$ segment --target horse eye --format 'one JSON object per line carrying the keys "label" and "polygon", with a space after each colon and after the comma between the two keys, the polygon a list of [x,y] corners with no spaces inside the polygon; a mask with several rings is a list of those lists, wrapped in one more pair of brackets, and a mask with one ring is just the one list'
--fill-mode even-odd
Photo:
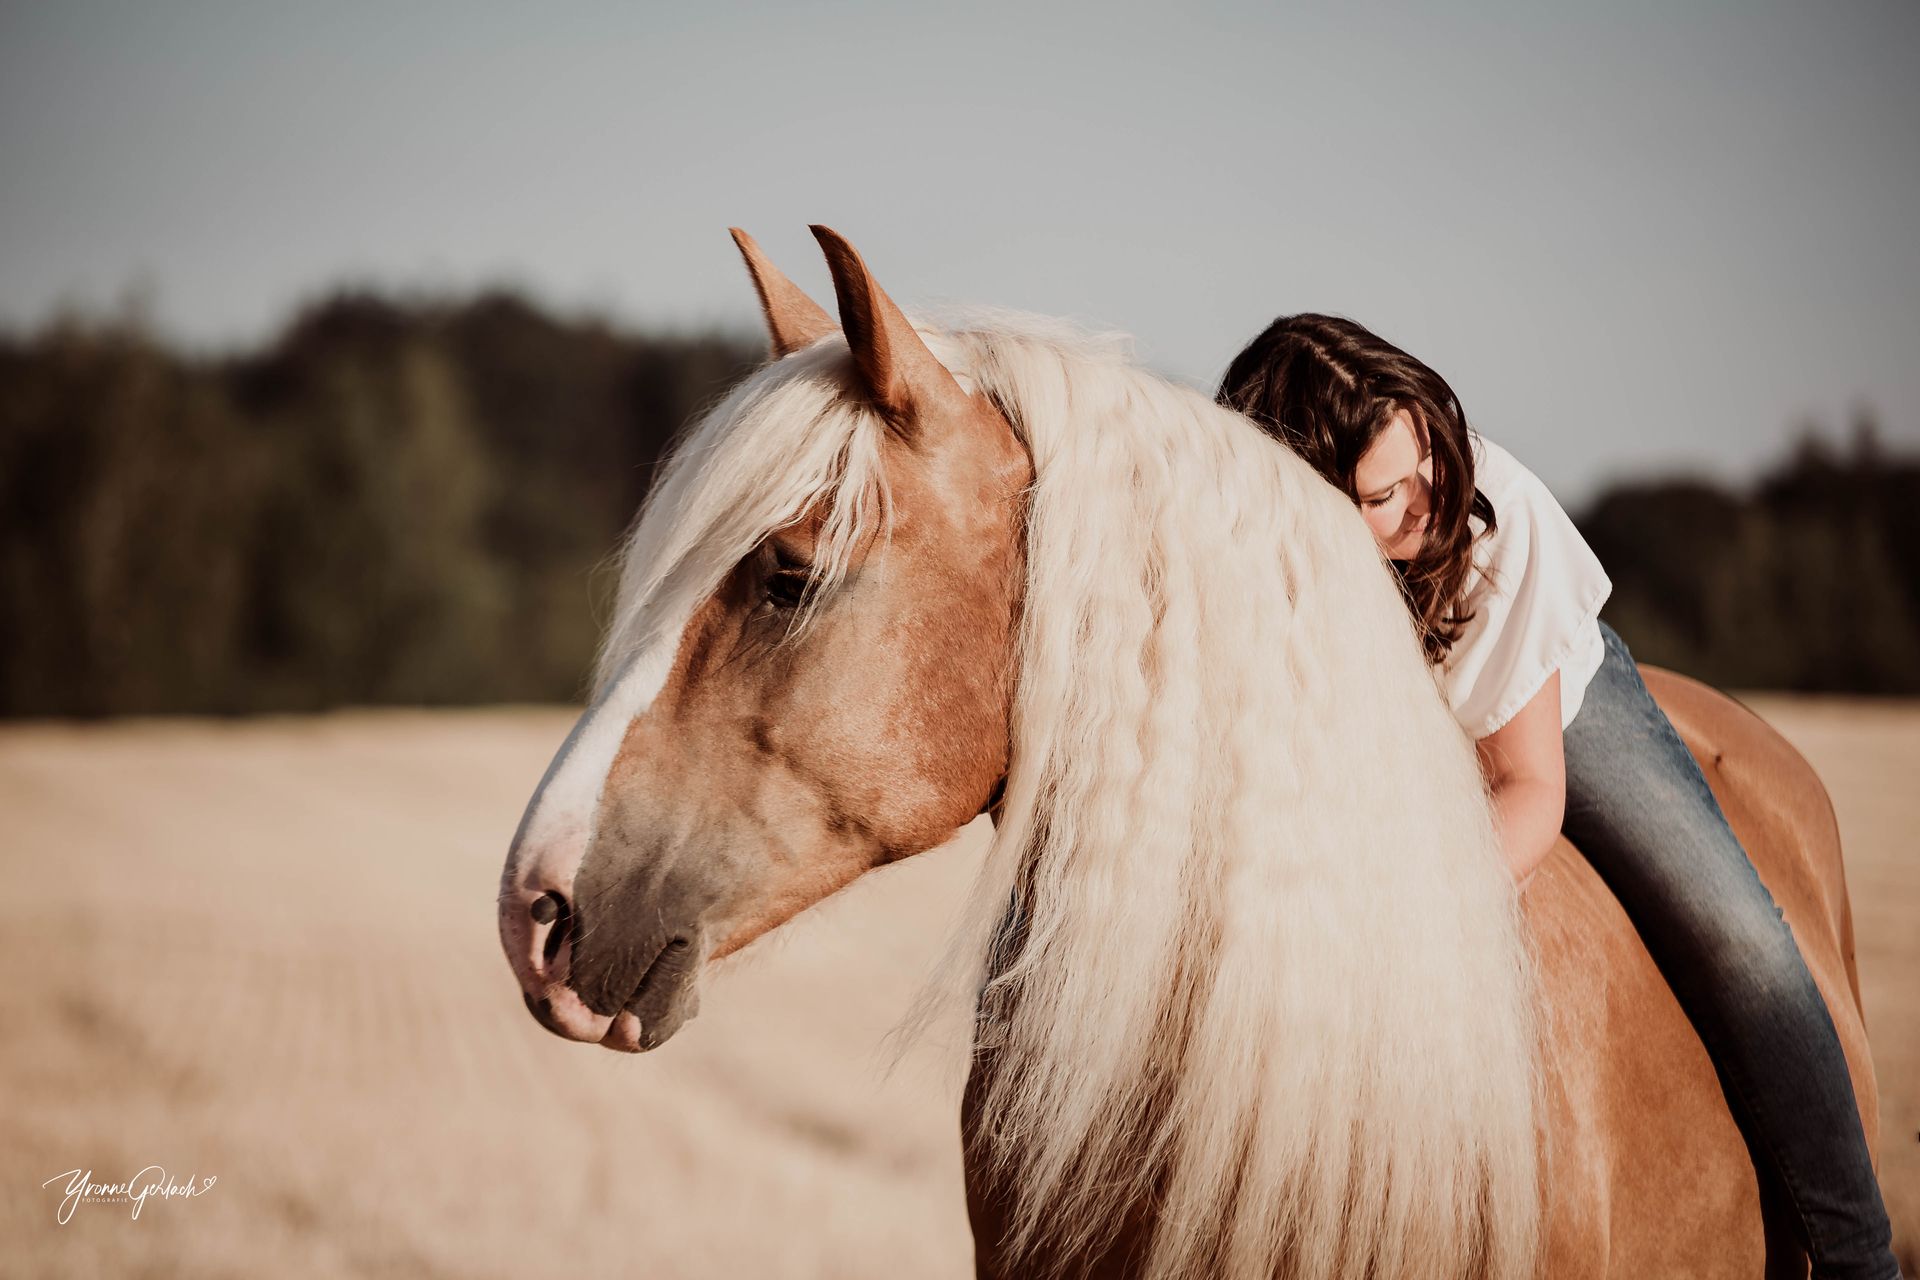
{"label": "horse eye", "polygon": [[797,608],[807,585],[807,574],[803,571],[779,570],[769,577],[767,585],[767,600],[777,607],[785,609]]}
{"label": "horse eye", "polygon": [[777,608],[790,609],[798,607],[808,585],[811,569],[805,561],[793,556],[775,544],[773,551],[775,565],[767,580],[766,593],[768,602]]}

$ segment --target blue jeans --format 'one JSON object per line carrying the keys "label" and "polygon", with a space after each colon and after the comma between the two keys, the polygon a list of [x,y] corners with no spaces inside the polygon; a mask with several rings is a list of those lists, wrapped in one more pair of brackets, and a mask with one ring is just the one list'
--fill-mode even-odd
{"label": "blue jeans", "polygon": [[1900,1274],[1891,1250],[1891,1227],[1873,1170],[1846,1061],[1833,1022],[1783,915],[1734,834],[1691,753],[1646,689],[1625,642],[1602,623],[1605,657],[1564,737],[1566,780],[1565,832],[1617,897],[1710,1054],[1754,1156],[1787,1194],[1815,1276],[1887,1280]]}

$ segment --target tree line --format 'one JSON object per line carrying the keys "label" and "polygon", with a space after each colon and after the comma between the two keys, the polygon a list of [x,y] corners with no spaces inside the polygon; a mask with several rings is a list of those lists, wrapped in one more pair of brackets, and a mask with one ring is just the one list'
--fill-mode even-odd
{"label": "tree line", "polygon": [[1809,424],[1795,449],[1744,492],[1684,479],[1617,485],[1602,494],[1577,522],[1615,584],[1604,614],[1641,660],[1677,669],[1724,688],[1900,695],[1920,694],[1920,453],[1887,451],[1871,415],[1863,412],[1854,422],[1850,445],[1838,446]]}
{"label": "tree line", "polygon": [[[759,341],[726,334],[630,334],[597,320],[557,317],[508,292],[435,301],[348,290],[308,305],[259,350],[213,357],[176,351],[136,318],[62,319],[0,343],[0,716],[287,712],[354,703],[448,704],[577,699],[612,589],[608,558],[673,434],[764,356]],[[1813,438],[1745,493],[1685,480],[1613,487],[1579,521],[1616,583],[1606,615],[1641,656],[1725,687],[1920,693],[1920,457],[1888,454],[1865,426],[1845,452]]]}

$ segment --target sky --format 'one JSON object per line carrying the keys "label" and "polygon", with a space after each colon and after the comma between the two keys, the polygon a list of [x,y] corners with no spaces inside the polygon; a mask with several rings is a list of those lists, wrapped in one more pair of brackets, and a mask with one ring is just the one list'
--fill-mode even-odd
{"label": "sky", "polygon": [[553,308],[637,325],[759,328],[753,296],[725,228],[744,225],[802,286],[831,306],[831,285],[807,224],[822,221],[846,235],[903,306],[989,302],[1131,332],[1143,362],[1210,391],[1233,354],[1277,314],[1316,309],[1350,316],[1420,357],[1451,381],[1472,419],[1575,505],[1607,481],[1678,469],[1739,482],[1779,455],[1810,420],[1839,433],[1864,406],[1894,445],[1920,445],[1920,9],[1912,3],[1403,5],[868,3],[99,4],[0,7],[0,325],[21,329],[65,309],[110,310],[137,296],[164,333],[196,349],[231,349],[266,337],[299,304],[344,281],[440,291],[514,284]]}

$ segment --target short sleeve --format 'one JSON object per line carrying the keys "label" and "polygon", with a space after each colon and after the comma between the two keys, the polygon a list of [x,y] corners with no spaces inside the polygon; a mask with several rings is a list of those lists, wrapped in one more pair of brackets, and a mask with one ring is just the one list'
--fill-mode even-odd
{"label": "short sleeve", "polygon": [[1457,720],[1472,739],[1482,739],[1505,725],[1532,699],[1555,671],[1562,671],[1562,727],[1577,709],[1593,666],[1587,659],[1598,648],[1598,613],[1612,587],[1600,563],[1546,485],[1494,443],[1478,441],[1476,483],[1495,510],[1495,529],[1477,541],[1465,604],[1471,614],[1443,665],[1443,685]]}

